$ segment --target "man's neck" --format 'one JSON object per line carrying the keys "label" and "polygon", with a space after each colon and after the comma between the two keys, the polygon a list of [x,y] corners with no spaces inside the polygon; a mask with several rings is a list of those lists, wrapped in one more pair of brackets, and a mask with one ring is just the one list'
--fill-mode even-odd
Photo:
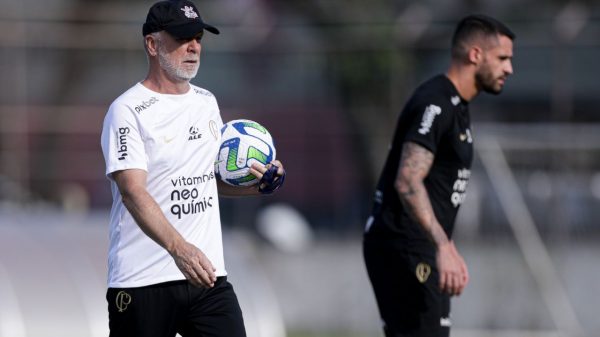
{"label": "man's neck", "polygon": [[462,98],[467,101],[470,101],[477,96],[480,90],[477,87],[475,79],[475,74],[467,67],[462,67],[455,65],[451,65],[448,70],[446,74],[448,78],[453,84]]}
{"label": "man's neck", "polygon": [[142,82],[142,85],[151,90],[163,94],[167,94],[178,95],[187,93],[190,89],[190,84],[188,80],[180,81],[173,80],[167,77],[163,74],[154,74],[150,73]]}

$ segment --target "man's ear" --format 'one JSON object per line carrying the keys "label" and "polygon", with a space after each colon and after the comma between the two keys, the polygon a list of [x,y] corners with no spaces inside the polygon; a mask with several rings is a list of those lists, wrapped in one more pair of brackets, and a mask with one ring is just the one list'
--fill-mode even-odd
{"label": "man's ear", "polygon": [[481,63],[483,59],[483,52],[482,48],[476,45],[473,45],[469,50],[468,54],[469,62],[475,65],[477,65]]}
{"label": "man's ear", "polygon": [[150,56],[156,56],[158,53],[158,45],[156,39],[150,34],[145,36],[145,41],[146,47]]}

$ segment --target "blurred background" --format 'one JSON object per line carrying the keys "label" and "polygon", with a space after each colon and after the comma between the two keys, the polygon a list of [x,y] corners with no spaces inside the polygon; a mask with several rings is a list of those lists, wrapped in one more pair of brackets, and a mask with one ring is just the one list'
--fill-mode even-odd
{"label": "blurred background", "polygon": [[[470,105],[477,155],[466,201],[459,214],[455,239],[470,267],[471,281],[464,294],[452,302],[453,337],[600,336],[597,303],[600,298],[600,247],[600,126],[598,78],[600,67],[600,5],[597,1],[485,0],[358,1],[326,0],[282,1],[265,0],[195,0],[204,19],[221,30],[221,36],[205,35],[199,76],[191,82],[216,94],[224,121],[240,118],[254,119],[270,130],[288,174],[285,188],[272,197],[221,200],[227,266],[243,309],[249,337],[303,337],[382,336],[378,313],[362,261],[361,236],[375,186],[399,112],[414,87],[448,67],[450,37],[457,21],[466,14],[484,13],[502,20],[517,34],[513,64],[515,72],[499,97],[482,94]],[[113,99],[145,76],[147,64],[142,45],[141,27],[152,1],[32,0],[0,0],[0,317],[0,337],[108,336],[105,285],[108,220],[111,197],[99,141],[104,114]]]}

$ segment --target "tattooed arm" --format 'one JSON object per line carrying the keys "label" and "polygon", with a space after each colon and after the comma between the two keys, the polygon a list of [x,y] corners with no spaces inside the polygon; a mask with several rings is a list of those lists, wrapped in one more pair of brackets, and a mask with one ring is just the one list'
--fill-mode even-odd
{"label": "tattooed arm", "polygon": [[429,197],[423,182],[430,170],[434,159],[434,154],[422,146],[412,142],[403,143],[402,155],[398,173],[395,182],[395,187],[405,208],[407,209],[412,218],[422,226],[436,246],[444,244],[449,241],[442,227],[439,223],[434,214]]}
{"label": "tattooed arm", "polygon": [[395,187],[402,203],[414,220],[421,225],[437,249],[437,263],[440,276],[440,289],[452,295],[459,295],[467,284],[469,278],[466,265],[462,257],[457,251],[453,242],[447,236],[434,214],[430,199],[424,184],[424,180],[428,174],[434,161],[434,154],[422,146],[412,142],[405,142],[403,146],[401,160],[395,182]]}

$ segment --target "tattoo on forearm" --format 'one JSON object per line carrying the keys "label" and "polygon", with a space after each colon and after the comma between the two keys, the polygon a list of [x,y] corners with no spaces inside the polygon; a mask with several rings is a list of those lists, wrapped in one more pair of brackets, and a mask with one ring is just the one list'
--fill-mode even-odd
{"label": "tattoo on forearm", "polygon": [[423,181],[427,175],[433,163],[434,157],[433,153],[422,146],[412,142],[408,142],[403,145],[402,155],[398,175],[398,191],[400,195],[400,199],[412,218],[422,225],[433,241],[437,243],[447,241],[445,233],[435,218],[429,197],[425,188]]}

